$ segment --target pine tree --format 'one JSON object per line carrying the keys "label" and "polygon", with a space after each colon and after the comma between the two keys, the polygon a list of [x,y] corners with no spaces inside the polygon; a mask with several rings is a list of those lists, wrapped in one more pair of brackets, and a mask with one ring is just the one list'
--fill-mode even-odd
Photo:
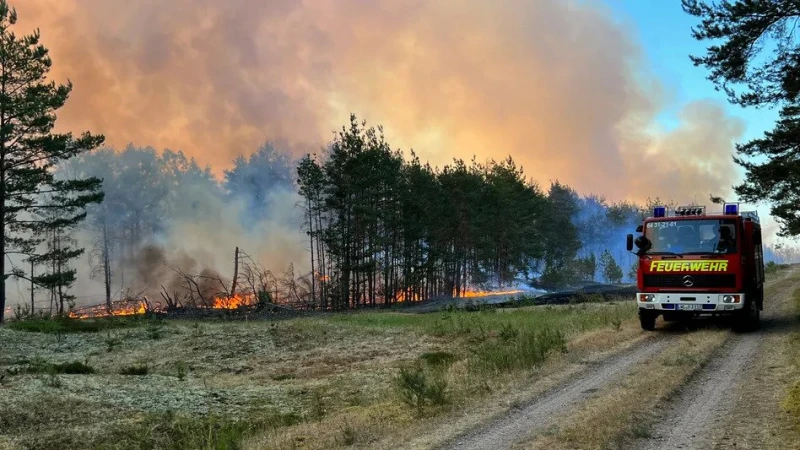
{"label": "pine tree", "polygon": [[[55,262],[56,269],[46,281],[62,293],[74,280],[74,275],[65,266],[65,262],[81,251],[66,244],[64,232],[85,218],[85,205],[102,200],[101,181],[97,178],[77,179],[57,179],[52,171],[57,163],[99,146],[105,138],[85,133],[75,140],[71,133],[61,134],[53,133],[56,111],[64,105],[72,89],[71,83],[61,85],[45,80],[52,63],[45,46],[41,45],[39,32],[20,37],[11,30],[17,19],[16,11],[8,6],[7,0],[0,0],[0,222],[3,256],[0,268],[4,276],[0,304],[0,323],[5,309],[5,284],[10,276],[29,278],[21,268],[14,267],[7,273],[7,255],[18,254],[33,256],[34,260]],[[49,236],[55,236],[52,240],[54,245],[42,246]]]}
{"label": "pine tree", "polygon": [[795,206],[800,203],[800,130],[800,43],[795,35],[795,26],[800,15],[796,1],[784,0],[740,0],[710,3],[696,0],[683,0],[683,7],[686,12],[701,19],[700,25],[693,29],[693,37],[699,41],[713,41],[703,57],[692,56],[695,66],[703,66],[711,71],[709,79],[726,92],[731,103],[743,106],[766,107],[780,107],[780,118],[774,129],[761,137],[736,146],[738,155],[734,160],[747,171],[745,181],[734,188],[741,200],[756,203],[766,200],[772,203],[771,214],[781,222],[781,235],[800,235],[800,214]]}
{"label": "pine tree", "polygon": [[603,253],[600,260],[600,264],[602,268],[603,274],[606,280],[611,283],[621,283],[623,276],[623,272],[619,265],[616,262],[610,252],[606,249]]}

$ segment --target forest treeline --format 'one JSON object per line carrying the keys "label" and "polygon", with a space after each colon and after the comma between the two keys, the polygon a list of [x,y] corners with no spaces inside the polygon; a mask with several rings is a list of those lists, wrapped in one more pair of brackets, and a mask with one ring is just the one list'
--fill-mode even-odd
{"label": "forest treeline", "polygon": [[609,205],[598,196],[581,197],[571,187],[554,180],[546,190],[527,178],[510,156],[503,161],[467,162],[457,159],[438,170],[423,162],[412,152],[409,158],[391,148],[380,129],[368,128],[353,115],[348,126],[344,127],[321,155],[306,155],[298,164],[298,185],[305,202],[304,214],[312,269],[315,273],[311,294],[323,307],[336,309],[445,296],[461,296],[464,291],[487,285],[497,288],[525,283],[547,289],[600,278],[619,283],[630,271],[633,259],[623,252],[624,237],[642,218],[646,207],[624,202]]}
{"label": "forest treeline", "polygon": [[[307,251],[308,261],[268,260],[257,263],[281,268],[281,273],[268,273],[271,299],[302,304],[306,307],[337,309],[463,294],[465,290],[495,289],[523,284],[544,289],[557,289],[591,281],[614,282],[634,280],[635,258],[624,250],[624,238],[658,200],[645,204],[609,203],[597,195],[583,195],[555,180],[545,188],[530,180],[512,158],[485,162],[456,160],[443,168],[433,168],[414,155],[392,149],[379,131],[354,118],[319,154],[296,159],[267,142],[248,156],[238,155],[219,180],[211,168],[180,152],[129,145],[121,151],[105,147],[76,156],[56,166],[56,179],[101,178],[104,200],[87,205],[85,220],[48,234],[42,245],[64,249],[85,249],[85,259],[65,258],[65,252],[49,252],[52,257],[17,262],[40,280],[54,280],[49,284],[32,285],[38,298],[63,309],[77,299],[80,304],[92,301],[73,291],[77,264],[90,264],[90,275],[105,292],[92,292],[95,304],[119,298],[147,283],[158,289],[165,283],[152,269],[143,270],[142,248],[174,239],[173,227],[177,222],[229,226],[268,241],[275,233],[276,215],[295,230],[297,240]],[[241,241],[215,246],[225,253],[212,256],[225,262],[224,273],[214,275],[230,289],[234,249]],[[179,268],[198,277],[205,268],[192,262]],[[778,259],[770,249],[765,249],[769,259]],[[240,286],[249,285],[248,280],[238,279]],[[296,271],[291,263],[308,269]]]}

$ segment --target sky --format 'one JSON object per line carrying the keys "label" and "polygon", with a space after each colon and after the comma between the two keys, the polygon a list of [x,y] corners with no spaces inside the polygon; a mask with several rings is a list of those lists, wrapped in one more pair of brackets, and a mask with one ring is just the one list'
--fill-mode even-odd
{"label": "sky", "polygon": [[[129,143],[183,151],[221,174],[239,153],[252,153],[267,139],[296,156],[319,150],[354,113],[371,126],[383,125],[389,143],[439,167],[457,158],[485,160],[512,156],[544,190],[556,178],[583,193],[603,194],[609,201],[642,201],[649,197],[703,203],[711,193],[732,199],[731,187],[743,177],[731,158],[734,144],[758,135],[774,121],[774,111],[746,111],[730,106],[705,77],[705,69],[692,67],[687,54],[704,50],[689,34],[694,19],[682,12],[679,1],[603,0],[319,0],[139,0],[11,0],[18,11],[20,32],[38,27],[54,61],[52,77],[60,82],[70,78],[75,87],[67,104],[59,114],[60,130],[103,132],[109,145],[119,149]],[[767,225],[767,236],[775,231],[774,225]]]}
{"label": "sky", "polygon": [[[673,127],[676,122],[675,114],[681,104],[703,98],[711,99],[724,107],[728,114],[740,117],[745,123],[745,130],[739,142],[743,142],[761,137],[765,131],[771,130],[778,117],[777,111],[773,109],[765,109],[745,108],[729,103],[725,94],[716,90],[712,81],[707,79],[708,71],[703,67],[695,67],[688,55],[700,56],[704,53],[707,43],[695,40],[691,35],[691,28],[697,25],[698,20],[683,11],[679,1],[604,0],[605,5],[610,8],[621,21],[630,23],[638,40],[646,53],[648,61],[663,82],[672,90],[675,97],[675,106],[666,109],[659,115],[659,121],[666,127]],[[773,233],[777,226],[769,214],[769,205],[744,205],[750,208],[756,208],[767,227]],[[744,171],[737,166],[736,171],[744,176]]]}

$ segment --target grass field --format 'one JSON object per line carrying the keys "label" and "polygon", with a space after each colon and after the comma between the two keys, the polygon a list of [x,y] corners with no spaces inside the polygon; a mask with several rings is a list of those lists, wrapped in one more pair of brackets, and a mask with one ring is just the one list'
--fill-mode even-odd
{"label": "grass field", "polygon": [[577,348],[603,346],[604,339],[635,330],[635,307],[631,301],[605,303],[414,314],[391,312],[344,313],[277,321],[225,322],[199,322],[129,319],[86,321],[34,321],[10,323],[0,329],[0,448],[18,449],[263,448],[327,448],[370,443],[400,435],[446,412],[476,404],[487,396],[507,390],[521,379],[528,380],[547,362]]}

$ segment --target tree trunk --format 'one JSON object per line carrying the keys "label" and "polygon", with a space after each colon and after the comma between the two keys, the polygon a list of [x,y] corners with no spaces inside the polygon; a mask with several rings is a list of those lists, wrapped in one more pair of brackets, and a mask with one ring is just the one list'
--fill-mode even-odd
{"label": "tree trunk", "polygon": [[31,269],[30,273],[31,293],[31,298],[30,296],[31,304],[31,314],[34,314],[35,308],[35,287],[33,279],[34,279],[34,262],[32,257],[31,260]]}
{"label": "tree trunk", "polygon": [[112,311],[111,294],[111,279],[110,254],[110,249],[107,225],[104,219],[103,226],[103,255],[104,275],[106,306],[109,313]]}
{"label": "tree trunk", "polygon": [[238,277],[239,255],[239,250],[238,245],[235,249],[234,268],[232,283],[230,294],[230,298],[234,298],[236,294],[237,282]]}

